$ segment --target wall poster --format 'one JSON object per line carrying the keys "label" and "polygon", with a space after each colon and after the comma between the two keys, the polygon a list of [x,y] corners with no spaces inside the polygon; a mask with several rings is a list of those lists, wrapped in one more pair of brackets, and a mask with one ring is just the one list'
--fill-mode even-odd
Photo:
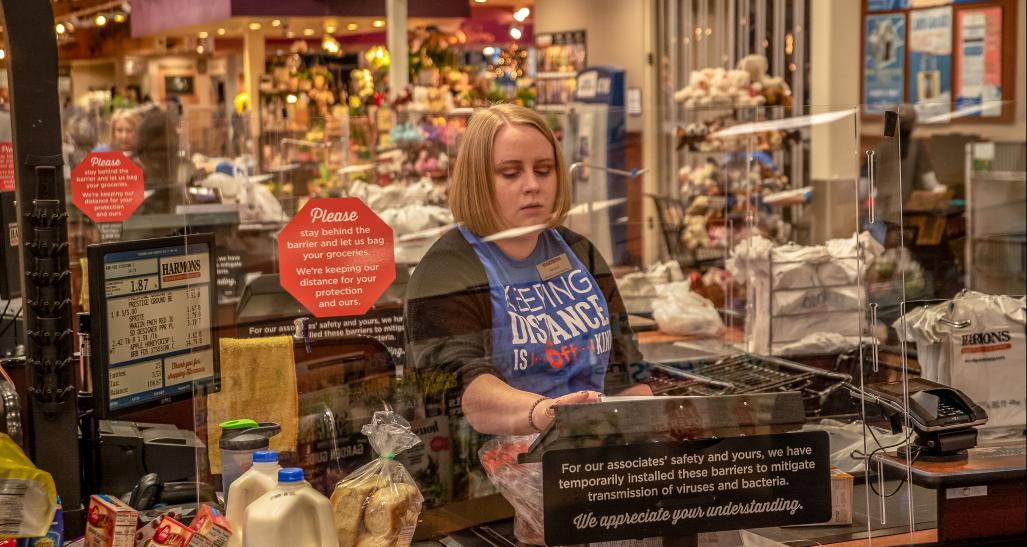
{"label": "wall poster", "polygon": [[1002,84],[1002,10],[999,6],[985,8],[960,10],[957,15],[955,84],[957,110],[975,110],[967,115],[987,117],[1001,116]]}
{"label": "wall poster", "polygon": [[866,5],[866,12],[872,12],[891,11],[904,9],[908,8],[908,0],[867,0]]}
{"label": "wall poster", "polygon": [[888,107],[902,103],[904,99],[905,27],[905,14],[900,14],[869,15],[865,18],[863,92],[865,113],[881,113]]}
{"label": "wall poster", "polygon": [[910,101],[914,102],[920,121],[925,122],[936,116],[948,114],[951,109],[952,94],[951,90],[952,74],[952,7],[943,7],[910,12],[909,26]]}

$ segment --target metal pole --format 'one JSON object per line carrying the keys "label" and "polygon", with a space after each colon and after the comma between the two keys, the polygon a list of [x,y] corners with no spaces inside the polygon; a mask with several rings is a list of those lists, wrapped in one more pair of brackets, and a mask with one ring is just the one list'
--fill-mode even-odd
{"label": "metal pole", "polygon": [[77,429],[75,362],[73,351],[67,219],[62,166],[61,125],[57,84],[57,53],[53,14],[49,1],[0,0],[2,22],[8,42],[7,59],[10,88],[17,205],[21,246],[23,310],[26,355],[30,438],[26,445],[35,464],[52,475],[64,505],[66,536],[75,537],[83,533],[83,513]]}
{"label": "metal pole", "polygon": [[394,98],[405,90],[409,83],[409,45],[407,39],[407,0],[386,0],[387,27],[386,31],[387,47],[390,55],[389,80],[388,93],[390,98]]}

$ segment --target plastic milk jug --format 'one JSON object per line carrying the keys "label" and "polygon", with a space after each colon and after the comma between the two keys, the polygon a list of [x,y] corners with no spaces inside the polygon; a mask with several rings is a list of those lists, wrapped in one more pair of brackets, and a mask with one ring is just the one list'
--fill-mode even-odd
{"label": "plastic milk jug", "polygon": [[339,542],[333,519],[333,512],[329,499],[311,487],[304,479],[303,470],[299,468],[283,468],[278,473],[278,484],[249,505],[245,510],[242,543],[243,547],[339,547]]}
{"label": "plastic milk jug", "polygon": [[245,509],[254,501],[277,485],[277,478],[278,472],[281,468],[278,462],[278,454],[274,451],[255,451],[252,457],[252,466],[234,481],[229,486],[226,514],[233,531],[228,547],[237,547],[242,545],[242,532],[244,513]]}

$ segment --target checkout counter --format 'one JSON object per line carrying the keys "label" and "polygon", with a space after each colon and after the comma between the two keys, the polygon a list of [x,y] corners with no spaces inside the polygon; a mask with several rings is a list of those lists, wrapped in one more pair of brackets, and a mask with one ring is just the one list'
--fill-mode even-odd
{"label": "checkout counter", "polygon": [[[670,392],[708,395],[641,400],[617,400],[580,407],[558,407],[553,427],[542,434],[521,457],[521,462],[542,462],[543,470],[558,472],[542,453],[567,454],[577,450],[586,461],[601,461],[612,457],[586,453],[600,446],[606,455],[630,447],[693,442],[704,438],[707,443],[775,435],[806,435],[803,430],[829,430],[840,418],[854,421],[860,415],[832,416],[851,394],[838,386],[848,383],[849,375],[776,359],[717,359],[702,355],[695,344],[678,344],[682,339],[650,331],[639,336],[644,356],[659,362],[655,369]],[[825,524],[789,524],[785,518],[768,527],[736,516],[742,526],[668,536],[661,542],[650,540],[644,545],[904,545],[1024,537],[1027,533],[1024,521],[1027,441],[1021,436],[1003,441],[987,441],[943,462],[914,458],[911,465],[893,449],[872,453],[871,473],[852,472],[847,503],[852,520]],[[414,545],[515,545],[513,509],[499,494],[491,497],[427,510]],[[800,388],[775,394],[773,386],[761,386],[772,393],[724,394],[748,382],[766,382],[773,373],[785,385],[800,375]],[[703,372],[731,366],[754,374],[736,374],[733,387],[729,378],[721,384],[700,381]],[[804,481],[805,495],[817,496],[817,482]],[[580,507],[599,512],[602,505],[578,499]],[[675,416],[696,416],[691,422],[675,424]],[[479,522],[470,523],[470,514],[480,515]],[[674,376],[673,369],[683,370],[685,375]],[[838,451],[832,439],[828,452]],[[702,451],[676,449],[683,454]],[[436,538],[427,537],[426,531],[435,531]],[[822,487],[828,484],[825,471]]]}

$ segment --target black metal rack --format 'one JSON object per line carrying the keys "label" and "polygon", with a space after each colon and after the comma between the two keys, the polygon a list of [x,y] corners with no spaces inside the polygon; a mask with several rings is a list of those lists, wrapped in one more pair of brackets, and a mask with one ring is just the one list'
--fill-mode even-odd
{"label": "black metal rack", "polygon": [[655,395],[692,396],[706,396],[795,391],[801,393],[807,416],[818,416],[829,396],[852,379],[848,374],[827,371],[772,357],[764,357],[748,354],[741,354],[713,360],[692,361],[685,363],[657,363],[652,366],[653,379],[650,385]]}
{"label": "black metal rack", "polygon": [[22,292],[24,300],[25,348],[29,417],[26,450],[37,466],[51,474],[62,497],[67,535],[71,538],[81,534],[84,527],[79,452],[75,449],[78,423],[72,329],[71,291],[66,208],[62,167],[61,128],[57,82],[57,53],[53,14],[50,2],[29,2],[22,0],[0,0],[0,13],[7,43],[14,153],[16,200],[21,246]]}

